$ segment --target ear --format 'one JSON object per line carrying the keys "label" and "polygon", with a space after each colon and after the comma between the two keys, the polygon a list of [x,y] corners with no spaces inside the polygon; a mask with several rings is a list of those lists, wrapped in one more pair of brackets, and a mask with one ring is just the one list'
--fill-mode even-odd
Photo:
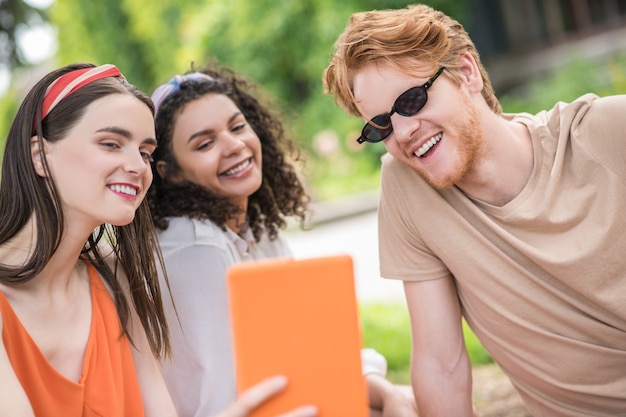
{"label": "ear", "polygon": [[43,150],[39,145],[39,141],[37,135],[32,136],[30,142],[31,156],[34,168],[37,174],[42,177],[46,177],[47,175],[44,165],[42,151],[47,153],[48,147],[48,143],[44,138],[43,143]]}
{"label": "ear", "polygon": [[167,162],[163,161],[158,161],[156,164],[156,171],[161,178],[161,179],[165,179],[166,178],[167,166],[168,168]]}
{"label": "ear", "polygon": [[165,161],[157,161],[155,168],[157,173],[162,180],[166,180],[173,183],[178,182],[183,180],[178,169],[174,170],[168,169],[170,168],[169,164]]}
{"label": "ear", "polygon": [[461,64],[460,71],[462,78],[462,83],[467,85],[470,91],[474,93],[481,93],[484,85],[482,77],[480,71],[474,57],[467,51],[460,54],[459,59]]}

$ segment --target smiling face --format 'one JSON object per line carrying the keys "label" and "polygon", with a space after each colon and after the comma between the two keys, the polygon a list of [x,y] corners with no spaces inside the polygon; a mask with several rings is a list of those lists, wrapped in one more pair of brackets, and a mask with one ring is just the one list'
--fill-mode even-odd
{"label": "smiling face", "polygon": [[[131,222],[152,181],[152,173],[150,167],[151,155],[156,146],[153,118],[150,109],[141,101],[129,94],[112,94],[93,102],[87,107],[83,116],[62,140],[54,142],[45,142],[46,157],[51,175],[58,189],[66,219],[72,222],[83,222],[89,230],[101,224],[125,225]],[[35,166],[40,165],[35,154]]]}
{"label": "smiling face", "polygon": [[178,165],[178,171],[174,180],[185,180],[200,185],[210,192],[228,199],[233,204],[246,208],[248,197],[260,187],[262,180],[262,161],[260,140],[235,103],[228,97],[222,94],[210,93],[185,105],[176,119],[172,140],[172,150]]}
{"label": "smiling face", "polygon": [[[479,115],[470,98],[469,91],[462,83],[460,87],[447,78],[445,69],[441,75],[428,91],[428,100],[422,109],[415,115],[406,117],[396,114],[391,115],[393,131],[383,142],[389,153],[415,170],[435,188],[447,188],[461,181],[473,166],[480,154],[482,143]],[[423,66],[423,77],[410,76],[393,67],[371,64],[358,71],[354,78],[354,95],[361,110],[367,119],[390,110],[398,96],[408,89],[425,83],[434,72],[431,66]]]}

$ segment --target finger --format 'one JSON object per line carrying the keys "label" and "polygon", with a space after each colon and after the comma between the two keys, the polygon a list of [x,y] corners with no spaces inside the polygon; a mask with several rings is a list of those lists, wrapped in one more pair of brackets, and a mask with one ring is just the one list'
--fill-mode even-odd
{"label": "finger", "polygon": [[232,417],[245,417],[245,416],[264,402],[284,389],[287,384],[287,379],[283,376],[277,376],[266,379],[243,392],[237,399],[229,411],[233,412]]}
{"label": "finger", "polygon": [[316,417],[318,414],[317,408],[313,406],[303,406],[281,415],[276,417]]}

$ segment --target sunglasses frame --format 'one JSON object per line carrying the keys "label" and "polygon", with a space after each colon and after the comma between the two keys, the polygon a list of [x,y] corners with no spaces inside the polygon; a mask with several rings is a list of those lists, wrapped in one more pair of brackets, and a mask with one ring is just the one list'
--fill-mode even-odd
{"label": "sunglasses frame", "polygon": [[[373,117],[370,122],[366,123],[362,130],[361,136],[355,140],[360,144],[364,142],[375,143],[381,142],[385,139],[393,132],[393,128],[390,118],[392,114],[396,113],[402,116],[408,117],[416,114],[426,105],[428,98],[427,90],[431,87],[435,80],[441,75],[445,68],[443,66],[438,69],[436,73],[426,81],[423,85],[412,87],[401,94],[395,100],[390,112],[380,114]],[[404,112],[399,109],[397,104],[400,99],[408,93],[411,93],[415,90],[420,91],[424,98],[423,104],[417,108],[414,112]],[[368,130],[373,130],[378,133],[380,133],[380,137],[377,139],[372,139],[368,138]]]}

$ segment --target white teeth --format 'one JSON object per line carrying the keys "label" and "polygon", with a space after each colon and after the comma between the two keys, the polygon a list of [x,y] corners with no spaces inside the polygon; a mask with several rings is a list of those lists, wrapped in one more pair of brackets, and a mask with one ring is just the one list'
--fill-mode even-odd
{"label": "white teeth", "polygon": [[241,171],[250,165],[251,161],[249,158],[242,163],[241,164],[230,169],[223,173],[222,175],[228,176],[233,175]]}
{"label": "white teeth", "polygon": [[431,149],[434,145],[440,141],[442,137],[442,133],[441,133],[434,136],[433,137],[423,145],[414,153],[417,157],[421,157]]}
{"label": "white teeth", "polygon": [[115,192],[121,193],[133,196],[137,196],[137,190],[133,187],[125,185],[113,184],[115,185],[112,185],[108,186],[109,189]]}

